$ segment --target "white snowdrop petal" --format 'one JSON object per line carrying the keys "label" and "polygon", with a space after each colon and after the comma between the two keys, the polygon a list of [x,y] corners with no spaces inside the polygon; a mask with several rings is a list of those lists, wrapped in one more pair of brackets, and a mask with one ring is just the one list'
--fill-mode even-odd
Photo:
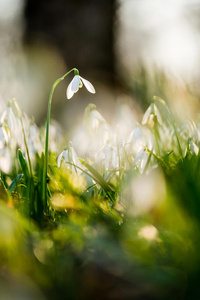
{"label": "white snowdrop petal", "polygon": [[140,139],[144,136],[143,135],[140,128],[138,127],[137,126],[134,130],[133,135],[133,141]]}
{"label": "white snowdrop petal", "polygon": [[1,121],[1,125],[2,127],[2,123],[6,123],[6,111],[4,111],[1,117],[0,123]]}
{"label": "white snowdrop petal", "polygon": [[73,147],[71,147],[72,157],[73,163],[76,165],[78,165],[78,158],[76,153]]}
{"label": "white snowdrop petal", "polygon": [[4,127],[2,125],[0,128],[0,142],[2,147],[1,146],[0,149],[1,147],[2,149],[6,142],[7,144],[9,139],[8,136],[8,135]]}
{"label": "white snowdrop petal", "polygon": [[0,167],[3,172],[7,174],[9,174],[11,172],[12,168],[12,159],[10,151],[7,147],[3,149],[2,150],[0,154]]}
{"label": "white snowdrop petal", "polygon": [[107,122],[105,120],[102,116],[97,110],[92,110],[90,114],[90,118],[91,128],[95,130],[99,127],[100,123],[102,126],[102,124]]}
{"label": "white snowdrop petal", "polygon": [[72,90],[72,80],[68,86],[66,93],[67,99],[71,99],[74,94],[74,92]]}
{"label": "white snowdrop petal", "polygon": [[17,122],[14,114],[11,108],[9,106],[7,109],[7,123],[8,127],[11,132],[15,130],[16,130],[17,126]]}
{"label": "white snowdrop petal", "polygon": [[162,118],[158,109],[156,105],[154,103],[154,112],[156,116],[159,123],[162,124]]}
{"label": "white snowdrop petal", "polygon": [[91,93],[94,93],[92,94],[96,93],[96,92],[92,84],[87,80],[81,77],[80,77],[83,82],[83,83],[88,91]]}
{"label": "white snowdrop petal", "polygon": [[133,163],[136,164],[141,160],[144,154],[144,150],[140,151],[135,157]]}
{"label": "white snowdrop petal", "polygon": [[117,154],[117,150],[115,148],[112,152],[112,166],[115,168],[117,168],[118,164]]}
{"label": "white snowdrop petal", "polygon": [[190,141],[189,144],[191,153],[194,154],[198,155],[199,149],[197,145],[192,141]]}
{"label": "white snowdrop petal", "polygon": [[64,150],[63,149],[62,156],[64,160],[64,162],[68,162],[69,160],[69,155],[68,150]]}
{"label": "white snowdrop petal", "polygon": [[79,75],[75,75],[72,81],[71,89],[73,93],[76,93],[79,89],[80,79]]}
{"label": "white snowdrop petal", "polygon": [[69,161],[68,156],[68,151],[64,150],[65,151],[62,151],[60,155],[58,157],[57,162],[57,166],[60,167],[62,162],[62,161],[67,162]]}
{"label": "white snowdrop petal", "polygon": [[62,153],[58,156],[57,163],[58,168],[60,168],[62,159]]}
{"label": "white snowdrop petal", "polygon": [[141,125],[145,125],[146,124],[151,112],[151,107],[150,105],[144,114],[143,118],[141,123],[143,124]]}
{"label": "white snowdrop petal", "polygon": [[99,121],[106,122],[103,116],[96,110],[92,110],[91,113],[92,115],[93,113],[94,118],[98,119]]}

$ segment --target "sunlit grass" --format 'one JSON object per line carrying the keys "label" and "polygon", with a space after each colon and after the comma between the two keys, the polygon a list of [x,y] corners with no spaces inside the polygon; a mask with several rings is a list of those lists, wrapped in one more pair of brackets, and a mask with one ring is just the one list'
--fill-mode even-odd
{"label": "sunlit grass", "polygon": [[[122,293],[122,299],[126,299],[126,293],[128,289],[132,300],[148,297],[155,299],[194,299],[199,298],[198,282],[200,255],[200,240],[199,236],[200,224],[200,183],[199,124],[193,121],[182,123],[162,99],[155,96],[140,121],[136,122],[129,109],[122,108],[122,112],[128,112],[124,117],[121,112],[118,126],[109,124],[98,111],[96,105],[90,104],[85,111],[85,120],[81,127],[76,129],[68,142],[65,136],[59,136],[52,133],[59,132],[57,125],[49,120],[50,127],[48,145],[45,149],[45,133],[44,126],[40,128],[20,110],[16,100],[12,100],[1,117],[0,146],[1,193],[0,208],[0,274],[6,269],[7,282],[5,290],[0,286],[7,298],[10,294],[9,288],[14,280],[16,285],[21,287],[21,282],[15,278],[21,278],[30,294],[38,293],[41,299],[54,299],[59,292],[60,299],[88,299],[92,295],[95,300],[100,290],[106,299],[110,299],[110,293]],[[45,161],[49,164],[44,169]]]}

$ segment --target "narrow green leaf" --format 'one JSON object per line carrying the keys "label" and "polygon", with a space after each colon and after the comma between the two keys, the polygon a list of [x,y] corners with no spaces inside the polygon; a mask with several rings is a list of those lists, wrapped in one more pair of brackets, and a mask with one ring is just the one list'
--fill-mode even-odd
{"label": "narrow green leaf", "polygon": [[25,180],[27,181],[27,180],[30,176],[29,177],[29,172],[28,168],[27,163],[23,155],[21,150],[19,148],[18,150],[18,154],[19,160],[24,176]]}
{"label": "narrow green leaf", "polygon": [[23,176],[23,174],[21,174],[17,175],[17,176],[12,182],[9,186],[7,190],[11,193],[12,193],[12,192],[16,186]]}
{"label": "narrow green leaf", "polygon": [[113,192],[113,191],[108,184],[95,168],[94,168],[90,165],[84,160],[80,158],[79,159],[82,165],[84,165],[93,176],[94,176],[105,191],[105,192],[110,193],[108,192]]}

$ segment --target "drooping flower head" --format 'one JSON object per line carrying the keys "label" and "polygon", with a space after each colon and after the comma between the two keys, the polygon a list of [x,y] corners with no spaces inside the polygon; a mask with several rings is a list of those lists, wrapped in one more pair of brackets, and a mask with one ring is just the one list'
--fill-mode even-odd
{"label": "drooping flower head", "polygon": [[66,93],[68,99],[71,99],[74,94],[75,93],[84,85],[89,92],[94,94],[96,92],[92,84],[87,80],[83,78],[79,75],[79,71],[76,69],[74,72],[75,76],[74,77],[68,86]]}
{"label": "drooping flower head", "polygon": [[66,167],[70,169],[74,173],[81,174],[82,171],[78,168],[76,167],[80,167],[83,168],[83,167],[80,162],[79,163],[78,157],[72,145],[72,143],[70,140],[67,148],[66,146],[65,148],[58,157],[57,162],[57,166],[60,168],[63,162]]}
{"label": "drooping flower head", "polygon": [[162,118],[158,109],[155,103],[151,103],[147,110],[146,111],[143,117],[142,121],[142,125],[145,125],[148,121],[151,127],[152,125],[153,127],[154,122],[155,124],[155,120],[161,125],[163,124],[162,119]]}

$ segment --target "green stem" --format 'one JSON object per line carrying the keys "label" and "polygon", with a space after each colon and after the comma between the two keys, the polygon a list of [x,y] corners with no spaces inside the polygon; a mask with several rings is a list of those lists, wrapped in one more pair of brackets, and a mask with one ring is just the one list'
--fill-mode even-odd
{"label": "green stem", "polygon": [[4,181],[2,177],[3,172],[1,170],[0,172],[0,181],[4,189],[7,190],[7,188],[4,183]]}
{"label": "green stem", "polygon": [[28,159],[29,167],[29,169],[30,173],[32,179],[33,177],[32,166],[31,162],[30,155],[27,142],[24,126],[22,117],[22,113],[20,109],[16,100],[14,99],[12,100],[15,105],[16,109],[17,109],[18,117],[19,117],[22,129],[23,136],[24,140],[24,143]]}
{"label": "green stem", "polygon": [[160,136],[158,126],[159,126],[158,123],[157,118],[155,118],[154,129],[155,140],[157,148],[157,153],[160,157],[160,143],[159,145]]}
{"label": "green stem", "polygon": [[43,190],[42,197],[44,205],[44,211],[47,212],[47,175],[48,159],[48,155],[49,137],[49,130],[50,120],[51,106],[53,94],[56,87],[59,83],[61,81],[69,74],[73,71],[76,73],[74,74],[78,74],[78,70],[75,68],[72,69],[64,75],[56,80],[53,85],[51,89],[51,91],[49,97],[48,109],[47,114],[46,129],[45,148],[44,162],[43,175],[43,185],[42,192]]}
{"label": "green stem", "polygon": [[26,203],[27,209],[27,214],[28,212],[30,216],[33,217],[35,216],[34,199],[35,190],[34,189],[34,183],[32,166],[30,156],[30,154],[27,142],[25,130],[23,122],[22,113],[22,112],[19,107],[17,102],[14,98],[13,101],[13,102],[15,105],[18,115],[21,124],[24,141],[24,143],[28,159],[28,163],[29,167],[30,177],[28,175],[27,182],[27,195],[29,200],[30,201]]}

